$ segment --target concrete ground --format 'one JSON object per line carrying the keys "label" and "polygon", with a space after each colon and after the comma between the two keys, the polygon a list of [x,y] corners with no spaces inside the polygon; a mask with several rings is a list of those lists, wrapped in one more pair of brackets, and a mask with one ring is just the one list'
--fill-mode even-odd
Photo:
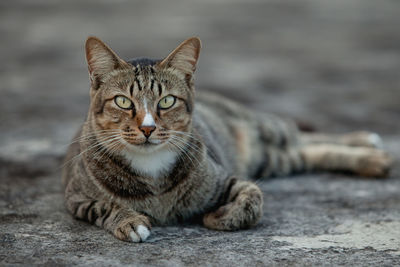
{"label": "concrete ground", "polygon": [[[161,266],[200,265],[223,266],[304,265],[350,265],[387,266],[400,265],[400,120],[400,2],[391,0],[287,0],[153,1],[83,1],[17,0],[0,2],[0,265],[37,265],[154,265]],[[197,90],[215,90],[256,109],[274,112],[308,122],[321,131],[342,132],[365,129],[380,133],[385,141],[385,147],[395,158],[394,168],[389,178],[381,180],[322,173],[257,181],[265,195],[265,214],[260,224],[253,229],[236,232],[218,232],[208,230],[198,225],[181,225],[154,229],[147,243],[135,244],[120,242],[103,230],[71,218],[64,208],[60,177],[60,167],[63,154],[74,133],[84,119],[88,106],[89,85],[83,50],[84,39],[89,35],[98,35],[124,58],[140,56],[163,57],[185,38],[196,35],[204,41],[196,79]]]}

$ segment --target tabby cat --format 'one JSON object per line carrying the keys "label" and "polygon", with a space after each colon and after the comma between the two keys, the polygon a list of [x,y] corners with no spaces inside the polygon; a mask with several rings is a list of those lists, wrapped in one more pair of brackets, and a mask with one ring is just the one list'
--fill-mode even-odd
{"label": "tabby cat", "polygon": [[96,37],[89,37],[86,42],[86,56],[91,84],[90,94],[91,100],[88,115],[75,140],[69,148],[62,174],[67,209],[78,219],[85,220],[107,230],[120,240],[138,242],[147,240],[152,225],[167,225],[200,218],[207,228],[219,230],[237,230],[253,226],[260,220],[263,210],[263,195],[258,186],[246,179],[290,174],[305,171],[323,170],[330,171],[347,171],[366,176],[386,176],[390,165],[390,158],[381,150],[377,149],[380,140],[378,135],[366,132],[358,132],[342,135],[306,134],[299,131],[295,124],[272,115],[249,110],[237,103],[210,93],[195,94],[193,76],[199,56],[201,44],[198,38],[187,39],[162,60],[138,59],[127,61],[122,60],[104,43]]}

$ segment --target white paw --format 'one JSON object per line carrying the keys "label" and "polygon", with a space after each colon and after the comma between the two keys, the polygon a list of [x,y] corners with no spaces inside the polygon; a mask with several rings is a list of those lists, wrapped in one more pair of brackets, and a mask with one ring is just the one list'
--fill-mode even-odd
{"label": "white paw", "polygon": [[343,140],[346,145],[361,147],[366,147],[382,149],[383,145],[383,142],[381,138],[378,134],[372,132],[364,131],[356,131],[358,132],[353,132],[345,135]]}
{"label": "white paw", "polygon": [[383,142],[381,138],[378,134],[374,133],[370,133],[368,137],[368,141],[375,147],[378,148],[382,148],[383,146]]}
{"label": "white paw", "polygon": [[149,230],[146,226],[142,225],[139,225],[136,229],[136,231],[131,231],[130,234],[131,240],[136,243],[145,241],[150,235],[150,231]]}

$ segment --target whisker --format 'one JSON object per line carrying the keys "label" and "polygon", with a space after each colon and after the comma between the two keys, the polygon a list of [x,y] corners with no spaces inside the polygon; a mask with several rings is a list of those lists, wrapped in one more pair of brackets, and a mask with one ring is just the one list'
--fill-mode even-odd
{"label": "whisker", "polygon": [[[192,147],[198,151],[202,148],[200,147],[196,144],[186,139],[175,135],[171,135],[171,137],[175,138]],[[191,139],[190,137],[189,139]]]}
{"label": "whisker", "polygon": [[[176,134],[181,134],[195,141],[197,141],[201,143],[201,140],[200,140],[193,135],[194,134],[179,131],[169,130],[170,132],[175,133],[175,134],[170,134],[178,138],[183,138],[181,139],[186,140],[182,137],[177,135]],[[192,142],[189,143],[199,149],[201,149],[201,147],[200,147],[196,144]]]}
{"label": "whisker", "polygon": [[[182,140],[176,139],[175,140],[174,136],[171,136],[171,141],[176,141],[170,143],[174,144],[180,148],[183,153],[185,153],[190,160],[193,158],[194,159],[201,165],[201,163],[194,153],[188,149],[185,148],[191,148],[196,151],[193,152],[199,152],[201,151],[197,150],[192,147],[190,147],[190,144],[186,142],[182,142]],[[181,142],[183,143],[178,143]],[[193,161],[192,162],[193,164]]]}
{"label": "whisker", "polygon": [[103,149],[107,149],[107,146],[111,144],[115,141],[120,139],[120,136],[116,136],[116,137],[111,138],[107,140],[103,141],[101,146],[93,152],[93,157],[97,156],[97,152],[101,151]]}
{"label": "whisker", "polygon": [[120,133],[120,131],[118,130],[102,130],[100,131],[93,131],[83,134],[85,135],[80,135],[80,136],[74,139],[74,140],[78,140],[98,135],[102,135],[110,133]]}
{"label": "whisker", "polygon": [[169,143],[173,145],[178,148],[178,150],[184,154],[191,162],[194,167],[195,165],[193,161],[191,156],[189,156],[189,155],[181,146],[174,142],[171,141],[173,140],[169,140]]}
{"label": "whisker", "polygon": [[171,139],[172,138],[183,143],[187,146],[192,150],[197,153],[202,154],[203,150],[202,148],[193,143],[189,141],[184,139],[185,138],[181,138],[177,136],[171,135]]}
{"label": "whisker", "polygon": [[170,132],[184,135],[192,137],[195,139],[197,139],[195,135],[189,132],[178,131],[174,130],[167,130],[167,132]]}
{"label": "whisker", "polygon": [[[188,137],[189,138],[195,141],[199,141],[197,142],[202,143],[204,142],[198,138],[194,135],[192,133],[179,131],[171,130],[167,130],[168,132],[175,133],[174,137],[178,137],[183,138],[175,134],[181,134]],[[211,150],[207,149],[207,154],[208,152],[210,156],[215,159],[218,158],[215,153]],[[196,144],[192,142],[189,143],[193,146],[194,146],[199,149],[203,149],[200,147]]]}
{"label": "whisker", "polygon": [[[184,159],[181,153],[176,154],[178,155],[179,159],[179,160],[183,162],[184,160]],[[170,151],[172,151],[177,152],[172,149],[169,149],[171,148],[167,146],[167,149]],[[174,145],[174,146],[176,145],[172,144],[170,140],[168,140],[167,143],[168,144]],[[178,150],[180,150],[179,147]]]}
{"label": "whisker", "polygon": [[[103,154],[101,154],[98,160],[99,161],[101,161],[102,160],[104,156],[111,156],[121,144],[120,142],[117,142],[121,139],[116,139],[118,140],[113,141],[108,147],[103,149],[104,150]],[[97,155],[96,156],[97,158]]]}
{"label": "whisker", "polygon": [[74,143],[86,140],[89,140],[90,138],[98,136],[99,138],[103,137],[108,134],[112,133],[113,134],[119,133],[119,131],[115,130],[104,130],[100,131],[93,131],[88,133],[84,135],[82,135],[72,140],[70,143],[63,145],[63,147],[66,146],[68,146]]}
{"label": "whisker", "polygon": [[97,142],[96,142],[84,150],[82,151],[77,155],[76,155],[71,159],[63,164],[62,167],[63,167],[68,164],[71,163],[76,160],[85,153],[97,147],[104,145],[108,143],[111,143],[121,137],[117,136],[115,137],[108,137],[110,138],[103,141]]}
{"label": "whisker", "polygon": [[105,139],[109,137],[119,136],[120,135],[119,133],[115,133],[110,135],[109,133],[105,134],[101,134],[97,136],[96,135],[88,137],[83,138],[77,141],[80,141],[78,142],[85,141],[89,141],[91,139],[95,139],[97,141],[101,141],[99,140]]}

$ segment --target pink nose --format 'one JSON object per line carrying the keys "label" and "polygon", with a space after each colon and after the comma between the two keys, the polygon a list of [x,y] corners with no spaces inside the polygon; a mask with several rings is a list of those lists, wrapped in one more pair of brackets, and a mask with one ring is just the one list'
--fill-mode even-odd
{"label": "pink nose", "polygon": [[151,134],[156,128],[155,126],[141,126],[138,128],[142,131],[146,138],[148,138]]}

